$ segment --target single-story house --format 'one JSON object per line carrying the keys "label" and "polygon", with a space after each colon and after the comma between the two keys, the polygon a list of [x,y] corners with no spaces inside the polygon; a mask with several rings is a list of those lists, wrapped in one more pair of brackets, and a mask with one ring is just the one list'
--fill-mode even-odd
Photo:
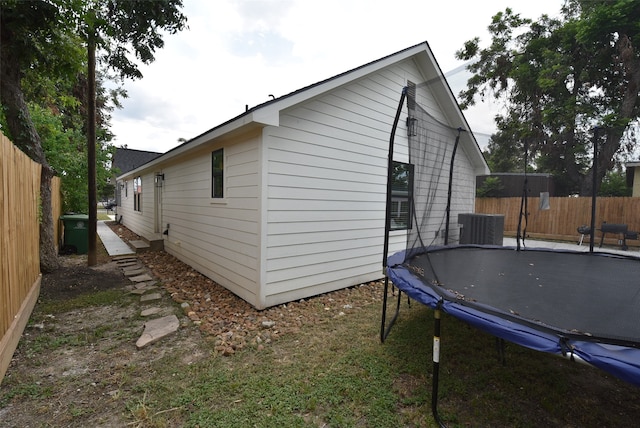
{"label": "single-story house", "polygon": [[[424,42],[249,109],[230,120],[213,128],[117,178],[122,191],[118,210],[126,227],[149,240],[162,239],[166,251],[260,309],[356,285],[381,278],[385,222],[387,163],[390,134],[403,88],[410,84],[432,81],[426,107],[440,121],[469,130],[468,125],[428,45]],[[459,143],[454,180],[456,200],[454,218],[461,212],[473,212],[476,176],[490,172],[472,132],[463,132]],[[401,120],[401,126],[395,140],[395,161],[407,162],[407,128]],[[406,230],[391,231],[390,252],[405,248]]]}

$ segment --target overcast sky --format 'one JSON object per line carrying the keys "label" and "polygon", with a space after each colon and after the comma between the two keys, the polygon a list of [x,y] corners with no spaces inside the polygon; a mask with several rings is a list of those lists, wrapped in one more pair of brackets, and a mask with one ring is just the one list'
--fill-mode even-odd
{"label": "overcast sky", "polygon": [[[158,52],[152,65],[142,67],[143,79],[124,83],[130,98],[123,100],[123,108],[112,114],[112,130],[116,136],[114,144],[134,149],[164,152],[178,145],[178,138],[190,139],[244,112],[246,104],[251,107],[268,100],[271,94],[278,97],[427,40],[444,74],[462,65],[454,56],[464,42],[477,36],[481,38],[481,46],[486,46],[490,40],[486,29],[493,15],[509,6],[524,17],[537,18],[542,14],[558,16],[563,0],[440,0],[183,0],[189,28],[175,35],[165,35],[165,47]],[[495,105],[471,109],[463,112],[481,144],[492,131]],[[448,80],[456,95],[466,82],[465,74],[457,74]]]}

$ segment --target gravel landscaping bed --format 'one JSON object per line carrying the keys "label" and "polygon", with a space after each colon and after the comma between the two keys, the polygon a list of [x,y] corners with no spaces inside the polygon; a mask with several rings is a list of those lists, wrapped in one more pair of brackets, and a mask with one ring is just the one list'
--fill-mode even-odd
{"label": "gravel landscaping bed", "polygon": [[[373,304],[382,304],[383,281],[371,282],[302,300],[276,306],[260,311],[226,289],[164,251],[139,253],[138,258],[153,274],[176,302],[180,303],[190,319],[197,324],[202,332],[215,340],[215,349],[219,354],[228,355],[247,346],[254,346],[261,349],[272,341],[288,333],[297,333],[304,325],[321,323],[329,319],[346,315],[350,311],[356,311],[363,306]],[[107,222],[113,231],[126,242],[142,239],[125,227],[114,222]]]}

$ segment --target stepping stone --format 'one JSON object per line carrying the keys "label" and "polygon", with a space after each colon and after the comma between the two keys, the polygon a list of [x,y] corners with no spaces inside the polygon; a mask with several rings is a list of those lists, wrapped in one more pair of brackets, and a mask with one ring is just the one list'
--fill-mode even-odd
{"label": "stepping stone", "polygon": [[153,308],[149,308],[142,311],[140,315],[143,317],[145,317],[157,314],[158,313],[161,311],[161,308],[155,307],[151,307]]}
{"label": "stepping stone", "polygon": [[143,266],[138,263],[134,263],[136,264],[129,265],[122,267],[121,268],[123,272],[128,272],[143,268]]}
{"label": "stepping stone", "polygon": [[148,274],[144,274],[142,275],[130,277],[129,278],[132,282],[136,282],[138,283],[153,280],[153,278]]}
{"label": "stepping stone", "polygon": [[146,286],[144,287],[135,289],[131,291],[131,294],[138,295],[142,295],[149,291],[157,289],[159,287],[151,286]]}
{"label": "stepping stone", "polygon": [[134,258],[127,258],[119,259],[115,260],[116,264],[120,266],[138,262],[137,258],[133,257]]}
{"label": "stepping stone", "polygon": [[151,287],[156,285],[156,281],[148,281],[144,282],[136,283],[134,285],[134,289],[147,289]]}
{"label": "stepping stone", "polygon": [[151,293],[153,294],[143,295],[140,300],[142,302],[146,302],[151,301],[158,300],[162,298],[162,295],[159,293]]}
{"label": "stepping stone", "polygon": [[151,279],[153,280],[134,284],[137,286],[145,287],[149,287],[157,285],[157,281],[155,279]]}
{"label": "stepping stone", "polygon": [[178,318],[174,315],[169,315],[158,319],[150,320],[145,323],[144,330],[142,334],[136,343],[137,348],[140,349],[163,338],[164,337],[178,330],[180,324]]}
{"label": "stepping stone", "polygon": [[138,269],[127,271],[124,272],[124,275],[128,277],[133,277],[138,276],[147,272],[145,268],[138,268]]}
{"label": "stepping stone", "polygon": [[147,292],[147,291],[156,290],[159,288],[154,285],[146,285],[142,287],[134,287],[134,288],[131,292],[131,294],[136,294],[140,296]]}
{"label": "stepping stone", "polygon": [[125,263],[121,264],[118,264],[118,268],[119,267],[123,269],[127,267],[135,266],[139,266],[139,263],[136,261],[133,261]]}

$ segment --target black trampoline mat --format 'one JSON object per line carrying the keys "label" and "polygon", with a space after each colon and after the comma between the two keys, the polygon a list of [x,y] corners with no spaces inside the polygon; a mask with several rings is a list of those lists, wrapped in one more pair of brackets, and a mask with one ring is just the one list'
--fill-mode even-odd
{"label": "black trampoline mat", "polygon": [[405,262],[427,284],[435,289],[441,287],[454,293],[456,298],[473,305],[477,303],[496,309],[507,317],[511,315],[561,331],[640,343],[640,260],[601,253],[570,252],[547,250],[516,250],[508,247],[498,248],[452,247],[425,252]]}

